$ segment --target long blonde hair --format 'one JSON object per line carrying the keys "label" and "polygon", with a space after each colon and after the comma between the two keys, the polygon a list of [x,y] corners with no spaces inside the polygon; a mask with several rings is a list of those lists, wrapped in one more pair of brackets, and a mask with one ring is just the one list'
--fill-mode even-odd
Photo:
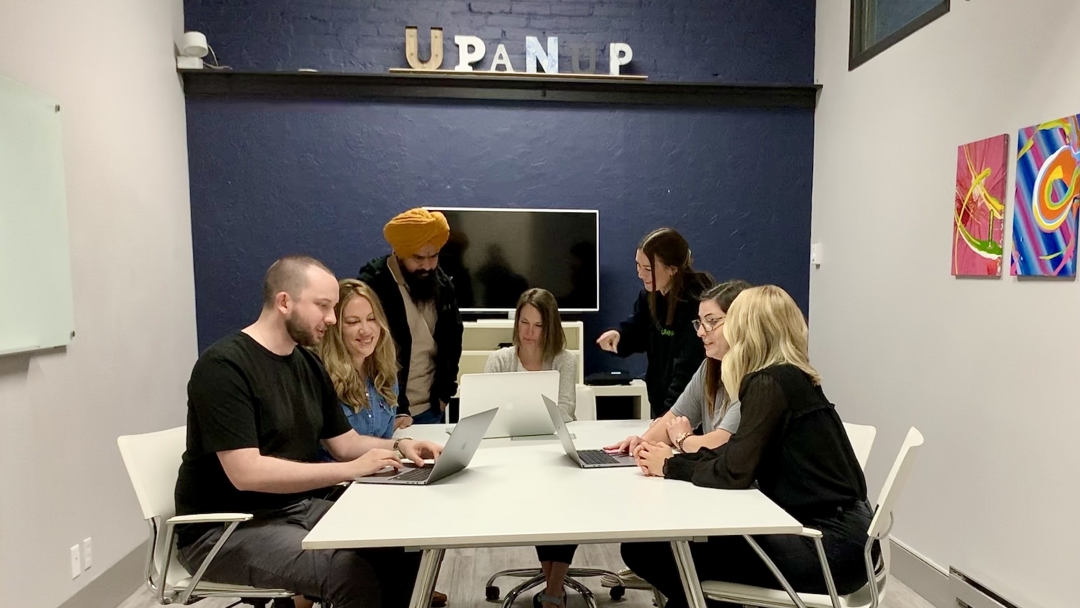
{"label": "long blonde hair", "polygon": [[[394,392],[399,366],[397,360],[396,347],[390,333],[385,313],[375,292],[365,283],[355,279],[344,279],[339,282],[339,300],[334,310],[339,322],[329,328],[326,336],[318,345],[317,350],[328,372],[340,400],[350,406],[356,412],[370,406],[367,387],[367,379],[371,379],[377,393],[383,397],[390,406],[397,406],[397,397]],[[357,297],[362,297],[370,303],[381,332],[373,354],[365,359],[360,372],[355,369],[344,341],[342,313],[350,301]]]}
{"label": "long blonde hair", "polygon": [[790,295],[777,286],[767,285],[744,290],[733,301],[726,317],[723,331],[730,348],[722,362],[722,377],[729,399],[733,401],[739,399],[739,392],[743,381],[748,374],[774,365],[789,364],[798,368],[808,375],[814,385],[820,385],[821,380],[817,371],[810,365],[808,357],[808,328],[802,313]]}

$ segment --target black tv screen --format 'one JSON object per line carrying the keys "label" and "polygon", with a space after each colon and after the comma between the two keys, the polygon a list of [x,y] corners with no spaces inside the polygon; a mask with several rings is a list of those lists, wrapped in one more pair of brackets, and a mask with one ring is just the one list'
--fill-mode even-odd
{"label": "black tv screen", "polygon": [[431,208],[446,215],[450,228],[450,240],[440,253],[439,266],[452,277],[459,306],[464,312],[499,312],[514,311],[519,296],[527,289],[537,287],[546,289],[554,294],[562,311],[598,311],[598,212],[583,210],[533,210],[466,208]]}

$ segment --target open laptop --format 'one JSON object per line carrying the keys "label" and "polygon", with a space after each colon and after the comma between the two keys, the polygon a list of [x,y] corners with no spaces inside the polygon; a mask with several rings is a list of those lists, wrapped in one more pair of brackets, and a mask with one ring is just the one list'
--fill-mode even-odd
{"label": "open laptop", "polygon": [[563,421],[555,403],[545,396],[543,400],[556,432],[567,455],[582,468],[604,468],[636,466],[633,456],[628,455],[611,455],[599,449],[587,450],[577,450],[574,444],[572,436]]}
{"label": "open laptop", "polygon": [[534,436],[550,436],[555,432],[541,399],[544,395],[557,400],[560,380],[559,371],[539,371],[535,372],[519,372],[472,374],[461,375],[459,409],[461,417],[496,408],[499,412],[486,431],[485,438],[525,437]]}
{"label": "open laptop", "polygon": [[385,473],[379,473],[353,480],[357,483],[406,485],[426,485],[434,483],[466,468],[470,462],[484,437],[485,432],[497,413],[497,408],[460,419],[449,437],[441,455],[434,464],[426,464],[421,468],[407,463],[402,471],[391,470]]}

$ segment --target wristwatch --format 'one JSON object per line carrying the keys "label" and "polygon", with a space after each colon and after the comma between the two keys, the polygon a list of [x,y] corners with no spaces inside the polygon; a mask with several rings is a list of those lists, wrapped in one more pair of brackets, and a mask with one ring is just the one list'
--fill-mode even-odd
{"label": "wristwatch", "polygon": [[405,437],[399,438],[394,440],[393,447],[392,449],[399,454],[401,454],[399,447],[401,442],[408,440],[412,441],[412,437]]}
{"label": "wristwatch", "polygon": [[683,448],[683,444],[687,438],[694,434],[691,432],[684,432],[677,437],[675,441],[675,447],[681,452],[686,452]]}

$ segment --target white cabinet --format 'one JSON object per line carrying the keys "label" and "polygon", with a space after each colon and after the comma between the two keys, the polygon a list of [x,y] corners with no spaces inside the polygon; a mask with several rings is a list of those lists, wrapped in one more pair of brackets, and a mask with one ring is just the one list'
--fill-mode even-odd
{"label": "white cabinet", "polygon": [[[489,355],[500,348],[500,344],[508,345],[512,343],[514,321],[509,319],[494,319],[465,322],[462,343],[463,349],[459,369],[459,376],[468,373],[482,373]],[[584,344],[584,327],[581,321],[562,321],[567,341],[566,348],[577,358],[577,383],[582,385],[584,378],[583,352]]]}
{"label": "white cabinet", "polygon": [[[584,387],[584,329],[582,321],[563,321],[562,325],[567,339],[566,348],[577,358],[578,410],[578,420],[595,419],[595,400],[611,397],[632,397],[634,401],[634,415],[643,420],[650,420],[650,408],[645,383],[641,380],[633,380],[629,385]],[[459,382],[461,374],[474,373],[483,373],[489,355],[499,349],[501,344],[511,345],[514,321],[509,319],[494,319],[465,322],[462,343],[463,349],[459,367]]]}

